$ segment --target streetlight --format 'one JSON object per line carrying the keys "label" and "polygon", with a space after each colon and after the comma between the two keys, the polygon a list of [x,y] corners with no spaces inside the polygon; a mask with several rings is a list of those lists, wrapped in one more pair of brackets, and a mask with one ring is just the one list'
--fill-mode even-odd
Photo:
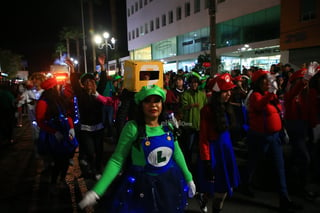
{"label": "streetlight", "polygon": [[103,49],[104,45],[106,48],[106,69],[109,70],[108,61],[109,61],[108,56],[108,48],[111,48],[109,49],[114,50],[115,48],[115,43],[116,41],[114,37],[113,36],[110,40],[110,34],[107,32],[105,32],[101,35],[95,35],[94,40],[96,44],[97,44],[99,49]]}

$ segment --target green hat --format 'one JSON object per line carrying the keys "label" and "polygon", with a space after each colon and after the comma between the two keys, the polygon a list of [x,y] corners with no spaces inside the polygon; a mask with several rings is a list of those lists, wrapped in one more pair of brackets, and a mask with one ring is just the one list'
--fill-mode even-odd
{"label": "green hat", "polygon": [[120,77],[122,76],[115,74],[117,75],[113,75],[113,81],[115,81],[122,78]]}
{"label": "green hat", "polygon": [[163,103],[166,99],[166,94],[165,90],[161,89],[159,86],[155,85],[149,85],[147,86],[143,86],[139,92],[135,94],[135,103],[138,104],[142,101],[147,97],[151,95],[157,95],[161,97],[163,101]]}
{"label": "green hat", "polygon": [[80,78],[82,84],[86,81],[84,80],[90,79],[95,80],[95,78],[93,74],[91,73],[85,73],[81,75]]}
{"label": "green hat", "polygon": [[199,73],[192,71],[191,74],[192,72],[192,76],[194,76],[198,78],[200,81],[201,77],[199,74]]}

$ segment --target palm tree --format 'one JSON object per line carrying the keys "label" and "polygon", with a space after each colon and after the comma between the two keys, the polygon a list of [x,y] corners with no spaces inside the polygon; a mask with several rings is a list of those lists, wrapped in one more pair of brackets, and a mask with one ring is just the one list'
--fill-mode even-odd
{"label": "palm tree", "polygon": [[82,38],[82,34],[80,30],[80,29],[75,28],[73,29],[72,29],[70,37],[70,39],[74,40],[76,43],[76,51],[77,59],[80,59],[80,39]]}
{"label": "palm tree", "polygon": [[58,44],[57,42],[55,49],[56,49],[55,52],[59,54],[59,58],[61,62],[63,53],[64,52],[66,52],[66,48],[64,44],[60,42]]}
{"label": "palm tree", "polygon": [[73,34],[71,33],[73,33],[71,29],[68,27],[63,27],[62,31],[61,31],[59,36],[60,38],[60,40],[64,40],[66,41],[67,57],[70,58],[70,38],[71,38]]}

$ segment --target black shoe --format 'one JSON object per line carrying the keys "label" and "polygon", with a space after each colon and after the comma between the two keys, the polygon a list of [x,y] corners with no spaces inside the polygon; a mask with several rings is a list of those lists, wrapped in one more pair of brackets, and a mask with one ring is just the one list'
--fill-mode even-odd
{"label": "black shoe", "polygon": [[212,213],[220,213],[221,211],[221,209],[219,209],[213,208],[212,211]]}
{"label": "black shoe", "polygon": [[303,209],[303,205],[300,204],[293,201],[288,198],[280,198],[280,204],[279,208],[280,212],[287,212],[285,213],[291,212],[295,212],[292,210],[301,210]]}
{"label": "black shoe", "polygon": [[196,195],[196,199],[199,201],[199,205],[201,213],[207,213],[208,211],[207,207],[208,199],[204,193],[199,193]]}
{"label": "black shoe", "polygon": [[243,185],[239,187],[239,192],[246,196],[253,198],[255,197],[254,191],[252,189],[249,185]]}
{"label": "black shoe", "polygon": [[316,192],[310,191],[305,190],[304,193],[304,199],[308,200],[309,201],[314,201],[318,196],[318,194]]}

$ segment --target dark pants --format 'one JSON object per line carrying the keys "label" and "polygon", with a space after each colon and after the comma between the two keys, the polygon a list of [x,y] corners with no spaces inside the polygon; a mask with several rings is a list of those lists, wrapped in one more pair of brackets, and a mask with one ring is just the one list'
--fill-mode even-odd
{"label": "dark pants", "polygon": [[57,156],[53,156],[54,165],[52,169],[51,179],[51,183],[54,184],[56,184],[58,180],[59,175],[60,176],[60,180],[63,181],[65,179],[69,165],[69,161],[70,157],[69,155],[55,155]]}
{"label": "dark pants", "polygon": [[109,105],[104,105],[103,108],[103,123],[106,128],[107,128],[107,132],[108,136],[112,136],[113,120],[113,115],[114,111],[113,106]]}
{"label": "dark pants", "polygon": [[91,132],[87,131],[80,131],[79,143],[79,150],[81,150],[81,158],[87,161],[88,165],[88,172],[90,173],[97,174],[101,174],[102,161],[103,149],[103,143],[104,129],[96,131]]}
{"label": "dark pants", "polygon": [[295,172],[295,176],[298,178],[299,186],[304,187],[305,187],[308,174],[309,174],[309,168],[311,161],[310,154],[307,146],[307,142],[306,138],[308,138],[307,123],[301,120],[297,120],[293,121],[288,120],[287,122],[286,120],[286,125],[288,133],[290,139],[290,143],[292,147],[292,153],[291,160],[292,158],[291,166],[294,172]]}
{"label": "dark pants", "polygon": [[13,139],[13,134],[15,123],[16,123],[15,114],[14,110],[8,109],[4,109],[4,110],[0,112],[1,113],[0,118],[0,143],[3,138],[3,140],[7,140],[9,141]]}
{"label": "dark pants", "polygon": [[[195,130],[197,129],[189,128],[184,128],[182,134],[181,139],[179,142],[180,145],[186,161],[188,168],[193,172],[195,168],[195,164],[193,161],[193,156],[194,154],[198,155],[199,152],[197,151],[199,142],[199,131]],[[194,158],[197,159],[197,158],[198,157]]]}
{"label": "dark pants", "polygon": [[279,132],[271,134],[263,134],[259,133],[249,130],[247,139],[248,141],[248,154],[247,177],[244,178],[243,181],[247,181],[247,184],[251,184],[254,172],[257,167],[257,163],[269,152],[270,152],[273,163],[278,181],[278,185],[279,189],[278,190],[281,197],[288,197],[287,184],[286,182],[285,169],[282,146],[279,136]]}

